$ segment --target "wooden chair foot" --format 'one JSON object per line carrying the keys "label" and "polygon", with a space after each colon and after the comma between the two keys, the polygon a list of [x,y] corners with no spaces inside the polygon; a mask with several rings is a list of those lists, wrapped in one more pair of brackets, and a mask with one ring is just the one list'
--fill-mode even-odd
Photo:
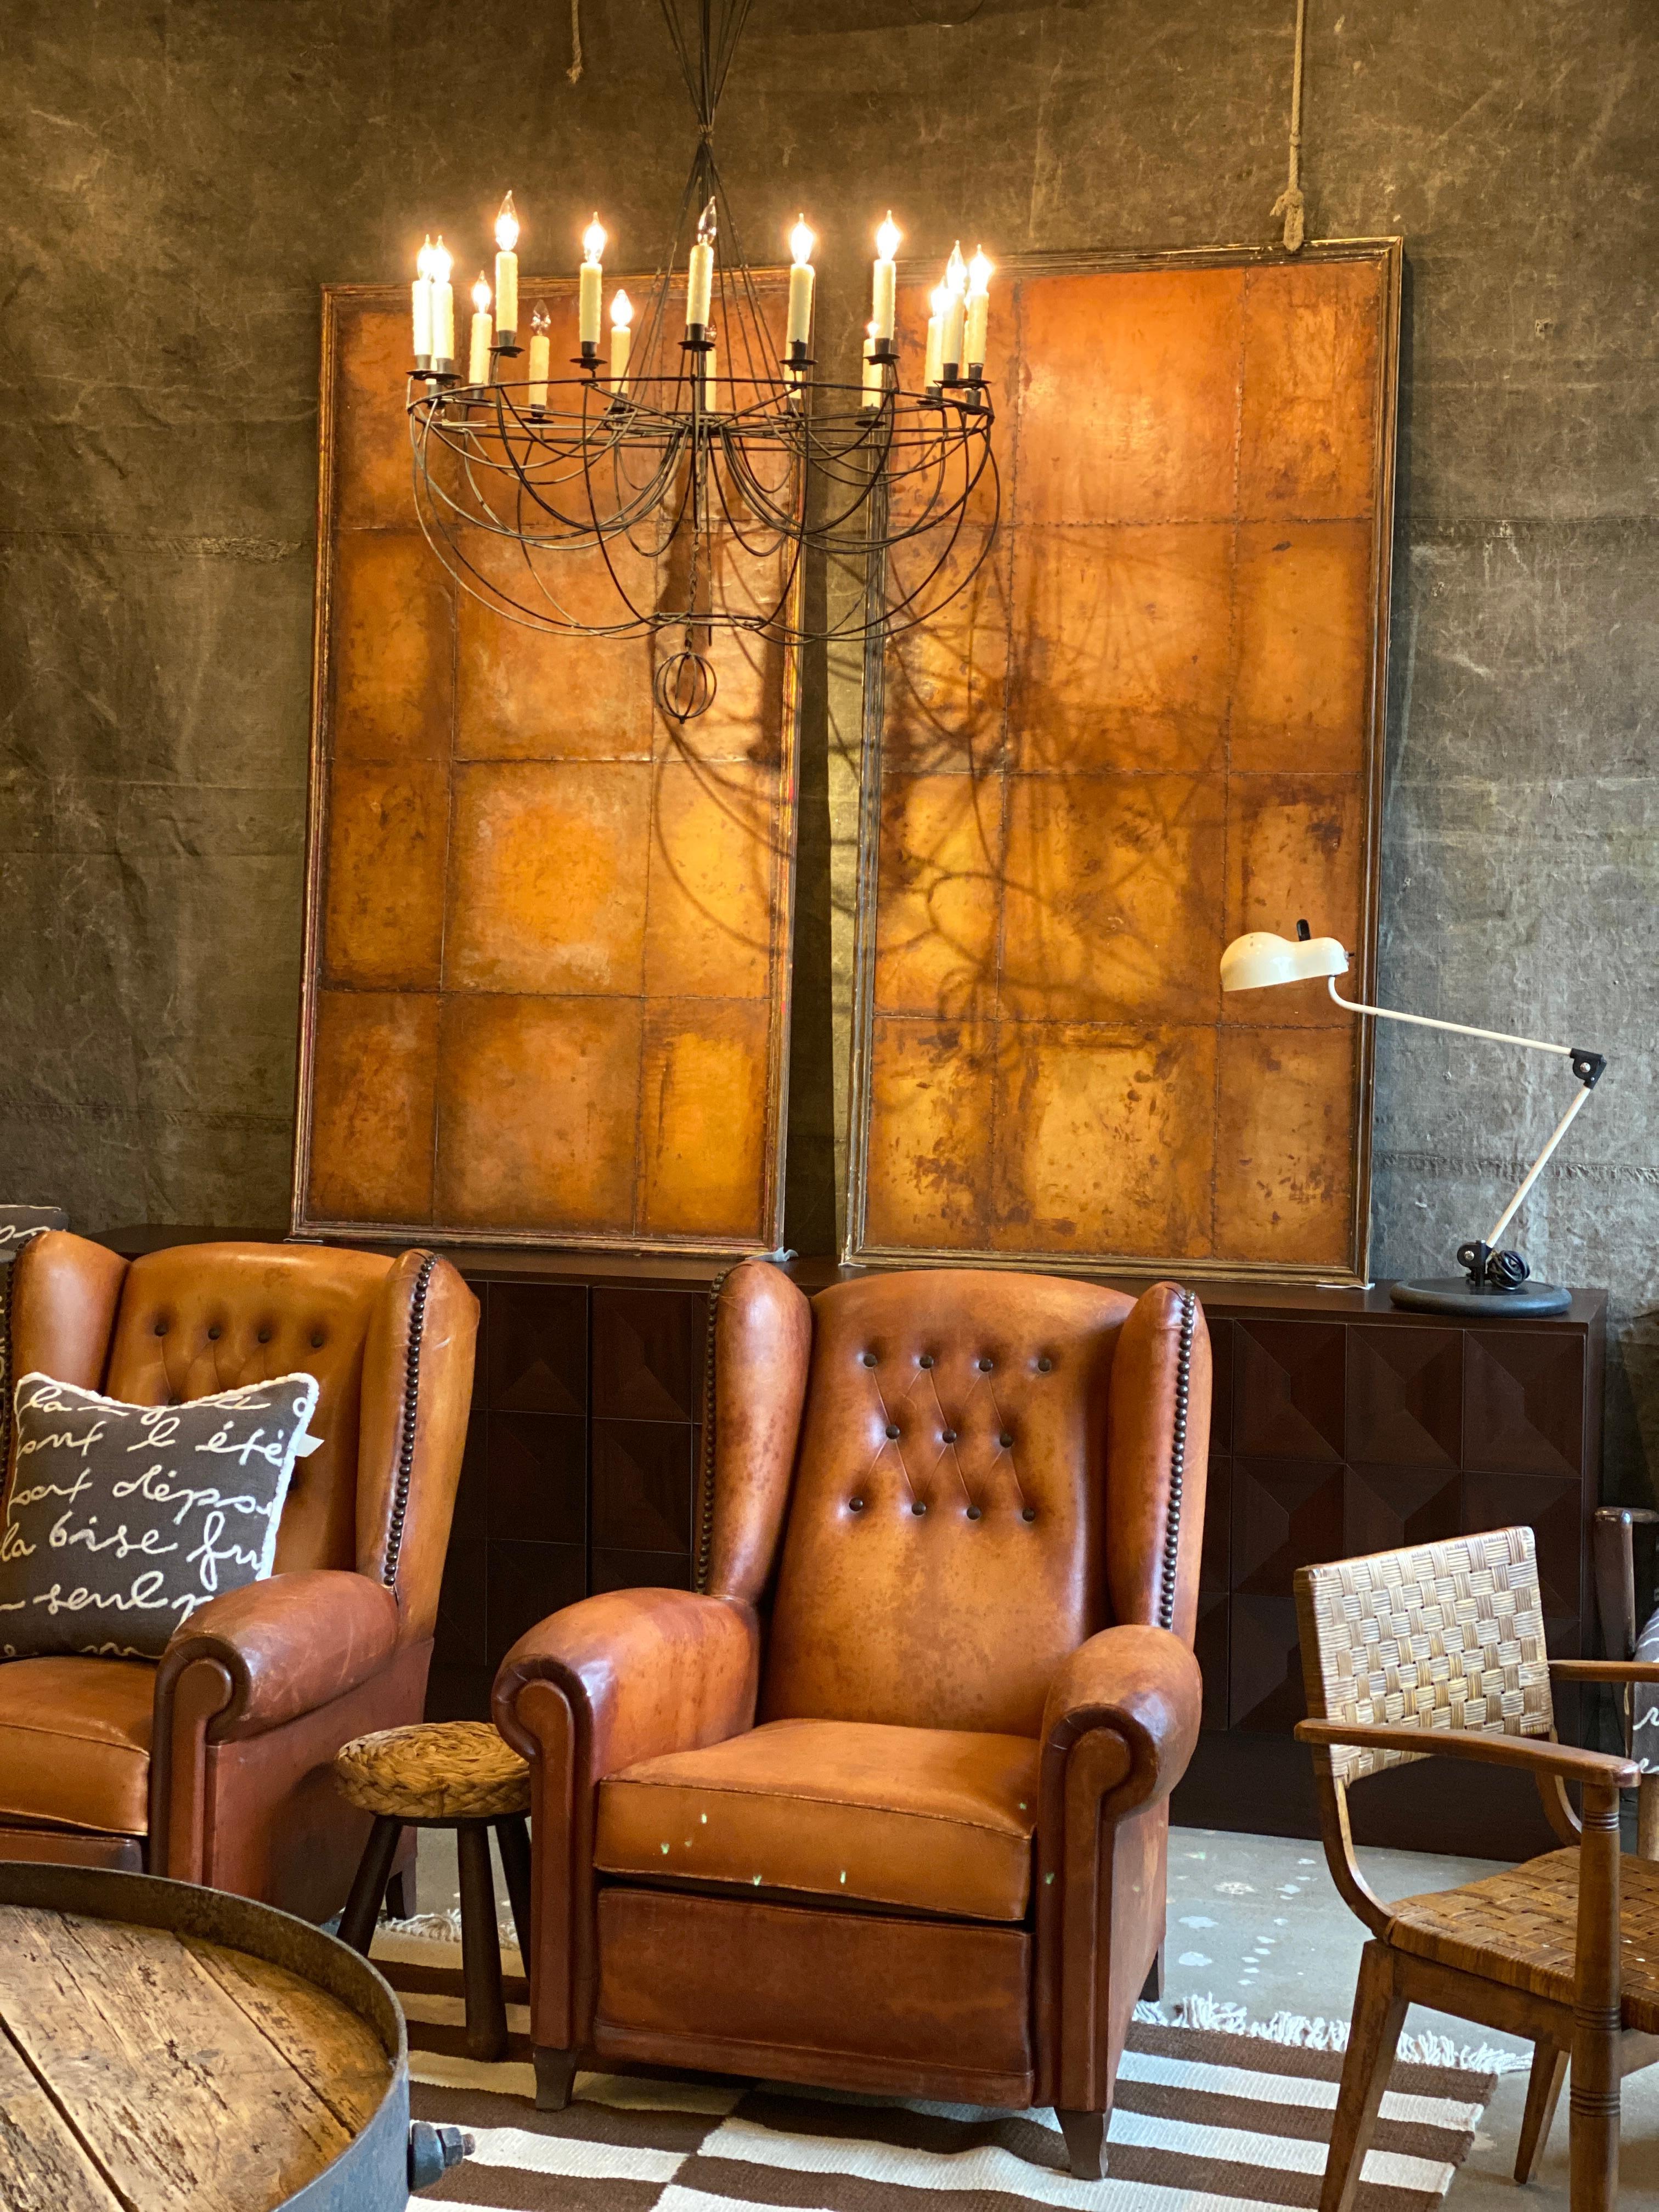
{"label": "wooden chair foot", "polygon": [[404,1824],[395,1817],[376,1816],[339,1923],[339,1939],[363,1956],[368,1957]]}
{"label": "wooden chair foot", "polygon": [[1549,2136],[1568,2067],[1570,2052],[1543,2042],[1535,2045],[1525,2107],[1520,2131],[1514,2173],[1517,2185],[1528,2183]]}
{"label": "wooden chair foot", "polygon": [[1362,2170],[1407,2008],[1407,2000],[1396,1989],[1393,1956],[1383,1943],[1372,1940],[1363,1949],[1350,2033],[1318,2212],[1353,2212]]}
{"label": "wooden chair foot", "polygon": [[536,2086],[535,2106],[538,2112],[561,2112],[568,2107],[577,2069],[577,2051],[538,2046],[533,2052]]}
{"label": "wooden chair foot", "polygon": [[1097,2180],[1104,2178],[1106,2168],[1104,2145],[1107,2116],[1102,2112],[1055,2110],[1066,2146],[1072,2177],[1079,2180]]}
{"label": "wooden chair foot", "polygon": [[1140,2002],[1160,2002],[1164,1995],[1165,1947],[1160,1942],[1140,1995]]}
{"label": "wooden chair foot", "polygon": [[500,2060],[507,2050],[507,2036],[495,1893],[487,1822],[467,1820],[456,1823],[459,1881],[466,2049],[471,2057],[487,2063]]}

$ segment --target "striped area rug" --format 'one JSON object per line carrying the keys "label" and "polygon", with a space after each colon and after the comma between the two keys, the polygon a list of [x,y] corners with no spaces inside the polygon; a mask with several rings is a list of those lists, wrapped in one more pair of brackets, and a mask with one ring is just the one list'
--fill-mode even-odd
{"label": "striped area rug", "polygon": [[[411,2052],[415,2117],[459,2124],[475,2135],[474,2155],[422,2198],[515,2212],[749,2212],[755,2207],[793,2208],[793,2212],[1022,2212],[1022,2208],[1076,2208],[1076,2212],[1232,2212],[1316,2207],[1341,2063],[1340,2053],[1290,2047],[1264,2039],[1136,2021],[1121,2070],[1104,2180],[1073,2181],[1051,2112],[1006,2113],[912,2100],[884,2100],[745,2082],[600,2073],[579,2074],[572,2106],[561,2115],[534,2112],[531,2067],[514,2058],[489,2068],[432,2049]],[[1464,2068],[1397,2065],[1358,2194],[1357,2212],[1423,2212],[1437,2204],[1469,2148],[1495,2078]]]}

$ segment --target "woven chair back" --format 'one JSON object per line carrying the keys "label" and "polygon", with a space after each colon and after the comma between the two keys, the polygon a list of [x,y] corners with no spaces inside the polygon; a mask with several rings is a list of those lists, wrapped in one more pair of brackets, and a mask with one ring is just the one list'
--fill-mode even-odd
{"label": "woven chair back", "polygon": [[[1521,1526],[1297,1570],[1295,1583],[1307,1710],[1316,1719],[1550,1737],[1554,1723],[1533,1531]],[[1337,1747],[1315,1751],[1316,1764],[1344,1785],[1419,1755]]]}

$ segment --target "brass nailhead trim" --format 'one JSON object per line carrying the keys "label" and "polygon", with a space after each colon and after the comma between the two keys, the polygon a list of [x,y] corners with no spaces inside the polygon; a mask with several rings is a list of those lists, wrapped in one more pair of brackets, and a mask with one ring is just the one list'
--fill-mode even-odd
{"label": "brass nailhead trim", "polygon": [[[398,1452],[392,1506],[381,1577],[386,1587],[395,1588],[408,1502],[417,1425],[420,1359],[429,1283],[438,1261],[437,1253],[423,1253],[413,1290]],[[313,1334],[313,1345],[321,1340]]]}
{"label": "brass nailhead trim", "polygon": [[1192,1356],[1197,1302],[1194,1292],[1183,1290],[1171,1454],[1170,1489],[1158,1625],[1171,1630],[1176,1597]]}

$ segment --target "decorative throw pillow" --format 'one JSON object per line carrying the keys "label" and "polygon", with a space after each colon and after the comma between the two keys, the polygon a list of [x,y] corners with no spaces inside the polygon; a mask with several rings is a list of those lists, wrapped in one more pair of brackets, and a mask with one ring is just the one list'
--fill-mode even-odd
{"label": "decorative throw pillow", "polygon": [[3,1479],[9,1434],[9,1404],[10,1334],[8,1316],[10,1267],[18,1250],[27,1240],[48,1230],[63,1230],[68,1226],[68,1216],[59,1209],[38,1206],[0,1206],[0,1468]]}
{"label": "decorative throw pillow", "polygon": [[0,1536],[0,1655],[9,1657],[67,1653],[158,1657],[178,1626],[212,1596],[268,1577],[295,1461],[316,1447],[306,1431],[319,1386],[301,1372],[172,1407],[135,1407],[31,1372],[15,1385],[15,1467]]}

